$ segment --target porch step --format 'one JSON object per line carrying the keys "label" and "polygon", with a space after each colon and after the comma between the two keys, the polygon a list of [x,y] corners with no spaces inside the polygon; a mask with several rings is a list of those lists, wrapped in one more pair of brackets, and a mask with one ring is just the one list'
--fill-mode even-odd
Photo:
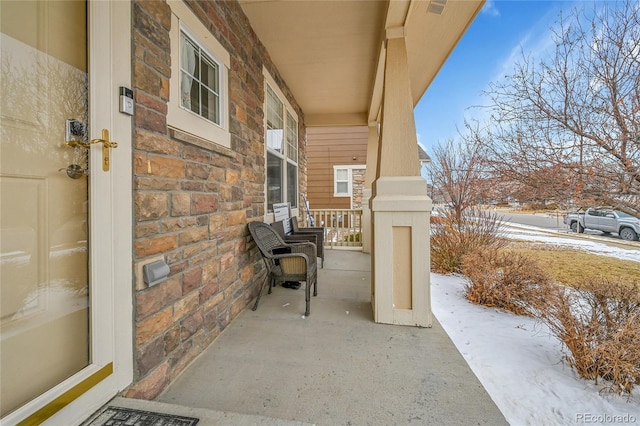
{"label": "porch step", "polygon": [[[312,425],[309,423],[279,419],[257,415],[244,414],[198,408],[188,407],[153,401],[140,400],[120,397],[116,397],[107,404],[83,424],[83,426],[104,426],[110,424],[109,419],[104,416],[99,416],[109,407],[117,407],[171,415],[198,419],[197,426],[220,426],[218,425],[241,426],[262,425],[269,426],[274,425],[294,426]],[[128,425],[133,423],[125,423]]]}

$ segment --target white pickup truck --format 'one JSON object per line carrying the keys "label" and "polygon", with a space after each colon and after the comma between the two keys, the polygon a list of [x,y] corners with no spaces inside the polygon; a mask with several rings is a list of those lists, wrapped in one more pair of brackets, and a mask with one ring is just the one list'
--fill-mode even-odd
{"label": "white pickup truck", "polygon": [[582,233],[586,229],[598,230],[607,233],[617,233],[622,239],[632,241],[638,240],[640,233],[640,219],[620,211],[609,208],[589,208],[583,213],[567,213],[564,217],[564,222],[574,232]]}

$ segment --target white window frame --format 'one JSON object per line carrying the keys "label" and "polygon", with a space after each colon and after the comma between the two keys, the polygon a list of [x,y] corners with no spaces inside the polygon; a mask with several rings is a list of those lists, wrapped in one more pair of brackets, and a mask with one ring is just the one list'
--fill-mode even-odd
{"label": "white window frame", "polygon": [[[334,166],[334,197],[350,197],[352,194],[352,178],[351,171],[348,167]],[[341,171],[347,171],[347,176],[346,183],[347,183],[347,192],[340,192],[338,189],[338,184],[346,182],[343,179],[339,179],[338,174]]]}
{"label": "white window frame", "polygon": [[[200,62],[198,69],[200,75],[195,75],[195,63],[193,70],[185,69],[184,58],[184,51],[180,51],[180,62],[181,84],[185,84],[185,76],[191,76],[190,81],[191,86],[197,86],[199,95],[201,95],[203,86],[208,91],[218,98],[215,106],[216,116],[213,120],[203,115],[202,111],[196,112],[184,105],[186,100],[181,99],[180,107],[188,111],[197,115],[219,126],[223,125],[224,108],[222,94],[224,89],[220,86],[223,80],[220,72],[224,72],[224,68],[216,58],[211,55],[208,51],[197,39],[189,29],[181,22],[180,27],[181,40],[180,47],[184,50],[183,36],[192,45],[198,49],[198,55],[196,61]],[[202,81],[202,62],[210,63],[216,69],[217,79],[214,84],[207,84]],[[217,92],[213,91],[212,85],[217,86]],[[202,108],[202,98],[198,103],[201,110]],[[181,97],[184,97],[183,88],[181,86]],[[191,94],[189,94],[189,104],[191,101]]]}
{"label": "white window frame", "polygon": [[[352,171],[355,169],[366,169],[366,165],[333,165],[333,197],[352,197],[353,193],[353,175]],[[338,182],[344,182],[344,180],[338,181],[338,170],[347,170],[348,174],[347,187],[347,193],[338,192]]]}
{"label": "white window frame", "polygon": [[[213,149],[217,144],[227,148],[231,148],[231,136],[229,130],[229,94],[228,75],[230,67],[230,55],[227,51],[213,36],[182,0],[169,0],[168,3],[172,11],[172,18],[170,34],[171,56],[171,69],[170,90],[167,115],[167,125],[171,128],[196,137],[200,139],[198,145]],[[216,62],[219,68],[219,115],[220,123],[217,124],[182,106],[180,90],[181,74],[181,56],[180,35],[182,31],[203,50],[212,59]]]}
{"label": "white window frame", "polygon": [[[293,208],[298,208],[299,198],[299,161],[298,163],[299,152],[298,141],[299,143],[298,124],[297,117],[294,117],[294,113],[286,109],[285,117],[286,117],[285,123],[284,142],[286,146],[286,154],[285,173],[286,177],[285,182],[286,201],[290,203]],[[296,172],[295,193],[295,200],[289,199],[289,167],[291,166],[295,167]],[[293,143],[289,142],[290,129],[292,131]],[[291,126],[291,121],[293,122],[293,126]]]}
{"label": "white window frame", "polygon": [[[282,195],[283,199],[280,202],[290,203],[295,202],[296,206],[291,208],[292,212],[292,216],[298,216],[300,192],[299,191],[300,174],[299,163],[299,135],[298,131],[299,117],[275,81],[271,76],[267,70],[263,67],[263,74],[265,79],[264,86],[265,99],[264,108],[265,156],[265,175],[267,172],[268,154],[276,156],[282,160]],[[267,93],[269,87],[283,105],[283,130],[282,153],[274,150],[268,147],[267,138]],[[289,164],[296,166],[296,200],[289,200],[288,189],[288,172],[287,168]],[[290,116],[295,123],[295,138],[296,150],[295,159],[290,157],[287,135]],[[269,202],[267,192],[267,179],[265,179],[265,203],[266,221],[273,220],[273,211],[269,209]]]}

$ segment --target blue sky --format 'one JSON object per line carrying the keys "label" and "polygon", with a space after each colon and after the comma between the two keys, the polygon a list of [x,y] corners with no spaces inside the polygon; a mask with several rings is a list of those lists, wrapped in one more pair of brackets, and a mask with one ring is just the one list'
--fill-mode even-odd
{"label": "blue sky", "polygon": [[480,13],[465,34],[415,109],[416,128],[419,142],[431,156],[438,141],[443,142],[450,138],[455,138],[458,134],[456,128],[463,129],[464,117],[481,116],[481,109],[469,107],[487,104],[480,93],[487,88],[489,82],[494,81],[509,73],[520,54],[521,48],[537,56],[551,46],[550,33],[549,29],[558,18],[561,9],[567,12],[577,6],[591,2],[531,0],[488,0]]}

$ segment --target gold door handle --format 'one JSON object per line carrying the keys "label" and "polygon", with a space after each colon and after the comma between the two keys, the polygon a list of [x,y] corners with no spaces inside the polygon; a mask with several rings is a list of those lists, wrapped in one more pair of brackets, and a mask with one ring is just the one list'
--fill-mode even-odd
{"label": "gold door handle", "polygon": [[92,139],[89,144],[102,143],[103,147],[112,148],[116,148],[118,147],[118,143],[109,140],[109,132],[107,129],[103,129],[102,132],[102,139]]}
{"label": "gold door handle", "polygon": [[92,139],[89,143],[81,141],[77,141],[73,140],[65,142],[65,145],[72,147],[81,147],[89,150],[92,144],[102,143],[102,148],[103,160],[102,164],[103,168],[103,171],[109,171],[110,161],[110,153],[109,148],[118,148],[118,143],[109,140],[110,138],[109,131],[106,129],[102,129],[102,138],[96,139]]}
{"label": "gold door handle", "polygon": [[98,143],[102,143],[102,152],[103,158],[102,165],[103,171],[109,171],[110,165],[110,148],[117,148],[118,145],[117,142],[110,141],[109,130],[103,128],[102,133],[102,139],[91,139],[90,144]]}
{"label": "gold door handle", "polygon": [[72,147],[81,147],[87,149],[87,150],[90,149],[90,144],[82,141],[70,140],[72,141],[65,141],[64,145]]}

